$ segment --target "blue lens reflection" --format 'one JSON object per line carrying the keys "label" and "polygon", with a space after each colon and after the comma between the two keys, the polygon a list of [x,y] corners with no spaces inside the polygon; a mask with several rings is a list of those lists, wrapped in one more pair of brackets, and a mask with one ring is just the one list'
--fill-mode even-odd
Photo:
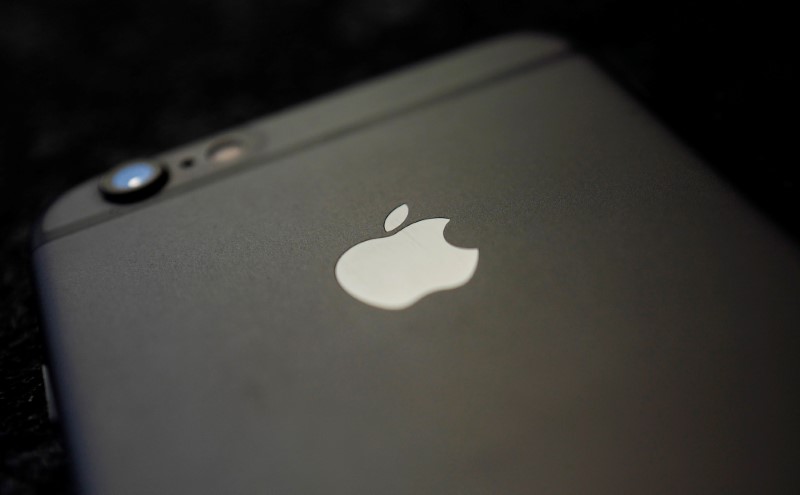
{"label": "blue lens reflection", "polygon": [[114,174],[111,180],[113,186],[121,190],[134,190],[147,184],[156,176],[158,171],[152,164],[141,162],[126,166]]}

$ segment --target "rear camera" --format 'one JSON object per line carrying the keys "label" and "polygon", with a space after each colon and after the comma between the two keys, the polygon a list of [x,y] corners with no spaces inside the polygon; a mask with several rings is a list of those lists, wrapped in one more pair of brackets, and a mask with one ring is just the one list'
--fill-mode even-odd
{"label": "rear camera", "polygon": [[141,161],[124,164],[114,168],[103,177],[99,184],[99,189],[106,199],[115,202],[124,203],[142,200],[158,192],[167,182],[168,174],[165,167],[145,161]]}

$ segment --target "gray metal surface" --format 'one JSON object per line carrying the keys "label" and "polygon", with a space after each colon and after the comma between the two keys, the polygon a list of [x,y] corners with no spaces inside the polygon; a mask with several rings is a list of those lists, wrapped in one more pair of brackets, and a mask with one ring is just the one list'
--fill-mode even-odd
{"label": "gray metal surface", "polygon": [[[798,384],[796,363],[800,261],[797,250],[587,61],[572,57],[476,87],[353,130],[46,243],[34,255],[62,413],[86,493],[473,494],[766,493],[791,492],[798,432],[790,399]],[[461,288],[432,294],[401,312],[375,309],[352,298],[338,286],[333,270],[338,257],[357,242],[382,235],[387,211],[404,202],[410,207],[409,223],[432,217],[450,218],[444,234],[451,244],[480,249],[480,262],[472,280]]]}

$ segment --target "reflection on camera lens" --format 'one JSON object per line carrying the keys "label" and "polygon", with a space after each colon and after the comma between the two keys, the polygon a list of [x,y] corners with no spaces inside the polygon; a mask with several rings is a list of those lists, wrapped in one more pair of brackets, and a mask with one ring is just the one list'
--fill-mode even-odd
{"label": "reflection on camera lens", "polygon": [[132,190],[141,187],[148,182],[157,174],[157,170],[149,164],[145,163],[135,163],[124,168],[112,176],[112,182],[115,187],[120,190]]}
{"label": "reflection on camera lens", "polygon": [[141,200],[155,193],[165,185],[167,180],[167,170],[162,166],[143,161],[119,165],[104,176],[99,185],[100,192],[109,200],[116,202],[128,202]]}

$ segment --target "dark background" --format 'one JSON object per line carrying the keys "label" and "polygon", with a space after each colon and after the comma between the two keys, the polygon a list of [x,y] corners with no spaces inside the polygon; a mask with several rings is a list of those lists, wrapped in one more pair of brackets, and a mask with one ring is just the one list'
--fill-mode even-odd
{"label": "dark background", "polygon": [[800,239],[800,221],[796,215],[798,173],[794,154],[798,58],[791,45],[791,16],[769,4],[615,1],[611,0],[535,1],[517,4],[494,1],[357,0],[332,2],[227,0],[214,2],[118,1],[41,2],[0,0],[0,189],[0,467],[0,494],[69,493],[67,460],[57,426],[48,423],[40,371],[43,353],[28,251],[28,237],[35,218],[59,193],[125,159],[163,150],[441,52],[496,34],[522,29],[541,30],[564,36],[593,56],[658,115],[718,172],[791,236]]}

